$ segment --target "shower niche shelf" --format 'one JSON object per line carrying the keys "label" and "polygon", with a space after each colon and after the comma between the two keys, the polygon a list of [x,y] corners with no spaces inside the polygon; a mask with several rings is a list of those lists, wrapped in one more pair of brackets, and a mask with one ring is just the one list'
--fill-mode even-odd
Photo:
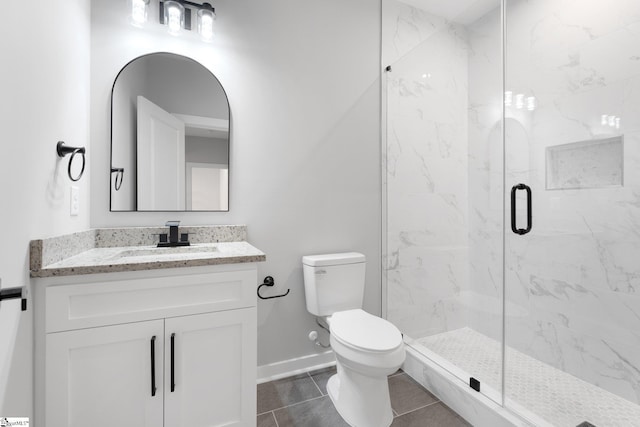
{"label": "shower niche shelf", "polygon": [[623,187],[623,135],[590,140],[546,147],[546,190],[575,189],[586,189],[616,187]]}

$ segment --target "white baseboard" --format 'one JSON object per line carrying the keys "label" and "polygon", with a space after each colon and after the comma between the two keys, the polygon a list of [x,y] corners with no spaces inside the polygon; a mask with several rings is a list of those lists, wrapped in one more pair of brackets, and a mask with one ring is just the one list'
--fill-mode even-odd
{"label": "white baseboard", "polygon": [[335,365],[335,357],[332,349],[322,353],[309,355],[264,365],[258,366],[257,371],[257,383],[259,384],[319,369]]}

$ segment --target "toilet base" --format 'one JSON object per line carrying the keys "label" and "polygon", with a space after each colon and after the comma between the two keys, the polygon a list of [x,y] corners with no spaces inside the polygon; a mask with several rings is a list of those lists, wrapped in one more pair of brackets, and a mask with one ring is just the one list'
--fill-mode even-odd
{"label": "toilet base", "polygon": [[393,420],[393,415],[389,396],[388,381],[386,376],[378,378],[364,376],[354,371],[342,368],[338,362],[338,372],[329,379],[327,386],[327,392],[339,414],[351,427],[389,427]]}

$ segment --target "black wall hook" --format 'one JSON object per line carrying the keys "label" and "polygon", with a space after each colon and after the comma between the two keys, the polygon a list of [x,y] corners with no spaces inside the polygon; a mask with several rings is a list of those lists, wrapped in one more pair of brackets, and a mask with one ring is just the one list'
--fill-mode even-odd
{"label": "black wall hook", "polygon": [[275,284],[274,280],[272,276],[266,276],[264,280],[263,279],[263,284],[259,285],[257,289],[257,294],[259,298],[264,300],[283,297],[289,294],[290,290],[289,288],[287,292],[281,295],[270,296],[268,297],[264,297],[260,295],[260,289],[264,286],[271,287]]}
{"label": "black wall hook", "polygon": [[[62,158],[71,153],[68,165],[68,175],[71,180],[75,182],[79,180],[82,176],[84,172],[86,163],[85,154],[86,150],[85,147],[69,147],[64,145],[64,141],[58,141],[56,148],[57,155]],[[80,172],[77,177],[73,177],[71,172],[71,168],[74,158],[76,154],[82,154],[82,168]]]}

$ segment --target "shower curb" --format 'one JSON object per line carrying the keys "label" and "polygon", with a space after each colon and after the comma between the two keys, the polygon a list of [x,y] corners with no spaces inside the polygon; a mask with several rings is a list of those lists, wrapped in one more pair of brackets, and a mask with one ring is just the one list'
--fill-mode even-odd
{"label": "shower curb", "polygon": [[406,346],[407,356],[402,368],[405,372],[472,425],[479,427],[541,427],[527,421],[483,395],[475,391],[456,377],[421,354],[410,346]]}

